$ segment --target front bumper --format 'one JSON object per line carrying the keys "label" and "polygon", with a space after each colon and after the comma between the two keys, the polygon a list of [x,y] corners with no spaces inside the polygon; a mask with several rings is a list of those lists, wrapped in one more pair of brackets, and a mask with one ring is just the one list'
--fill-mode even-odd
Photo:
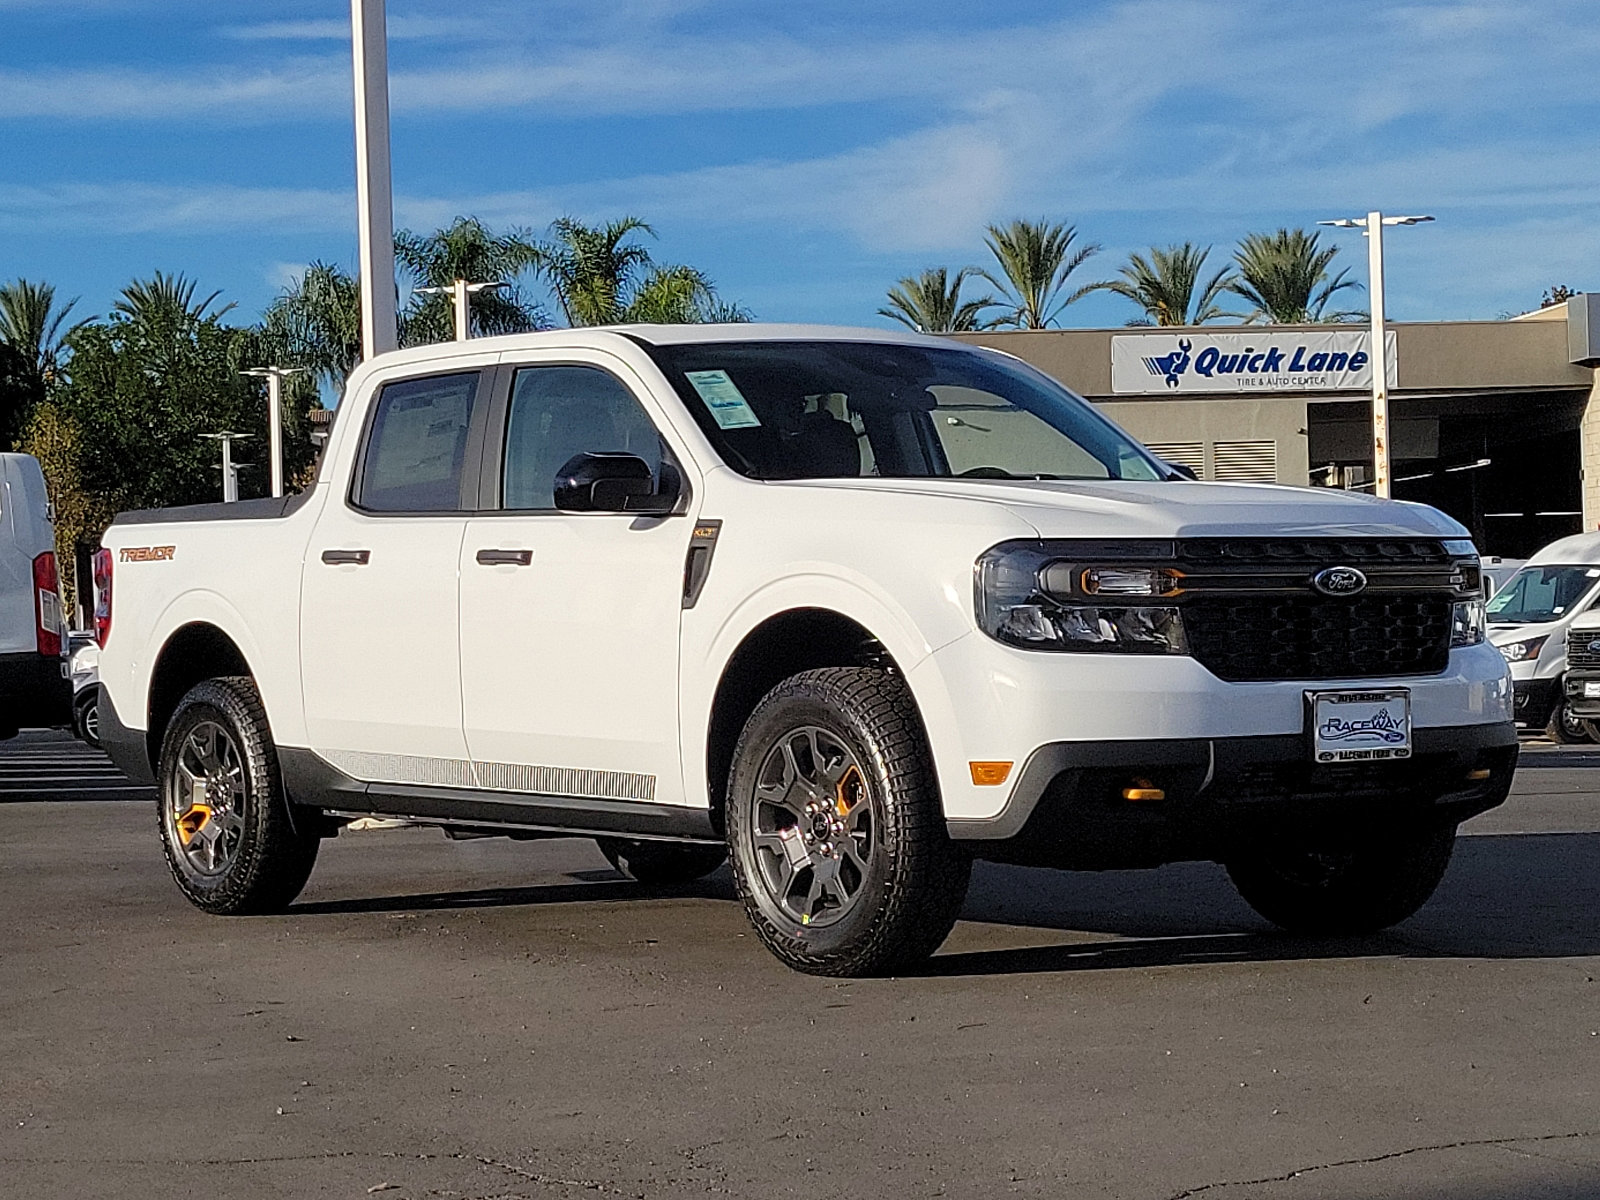
{"label": "front bumper", "polygon": [[[1414,729],[1414,755],[1403,761],[1322,765],[1312,761],[1307,735],[1049,744],[1031,755],[1004,811],[989,820],[949,820],[950,834],[979,857],[1038,865],[1084,869],[1123,869],[1196,859],[1226,860],[1235,848],[1280,836],[1287,829],[1321,828],[1339,833],[1378,832],[1407,822],[1458,823],[1505,801],[1519,753],[1514,725],[1503,723]],[[1121,790],[1137,778],[1165,791],[1160,801],[1127,801]]]}
{"label": "front bumper", "polygon": [[1574,670],[1565,675],[1564,688],[1568,711],[1576,717],[1587,719],[1600,719],[1600,697],[1585,697],[1586,684],[1600,683],[1600,672]]}

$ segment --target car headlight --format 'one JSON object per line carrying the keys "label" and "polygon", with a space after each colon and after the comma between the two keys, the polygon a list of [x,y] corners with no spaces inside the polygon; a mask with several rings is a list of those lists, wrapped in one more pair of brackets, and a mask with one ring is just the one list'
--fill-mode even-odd
{"label": "car headlight", "polygon": [[1508,662],[1536,660],[1543,646],[1548,639],[1548,635],[1540,637],[1502,644],[1497,647]]}
{"label": "car headlight", "polygon": [[1481,644],[1486,638],[1486,622],[1485,605],[1482,600],[1457,602],[1452,608],[1451,648]]}
{"label": "car headlight", "polygon": [[1170,654],[1188,654],[1181,617],[1176,607],[1137,600],[1156,601],[1178,594],[1182,573],[1165,565],[1099,564],[1064,561],[1060,552],[1035,543],[1014,543],[994,547],[978,560],[976,574],[976,607],[979,624],[990,637],[1009,645],[1035,650]]}

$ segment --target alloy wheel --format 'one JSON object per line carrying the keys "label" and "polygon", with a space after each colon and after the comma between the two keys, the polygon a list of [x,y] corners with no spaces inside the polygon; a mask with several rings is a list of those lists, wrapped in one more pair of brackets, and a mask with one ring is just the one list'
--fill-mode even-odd
{"label": "alloy wheel", "polygon": [[245,770],[238,746],[230,731],[215,721],[201,721],[185,737],[167,782],[166,812],[171,834],[188,865],[199,875],[214,876],[224,873],[236,857],[244,829],[244,808],[246,801]]}

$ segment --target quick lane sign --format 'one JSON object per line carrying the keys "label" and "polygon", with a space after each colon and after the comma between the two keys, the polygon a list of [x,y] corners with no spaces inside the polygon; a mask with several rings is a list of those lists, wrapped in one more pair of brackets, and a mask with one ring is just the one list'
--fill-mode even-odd
{"label": "quick lane sign", "polygon": [[[1247,333],[1118,334],[1112,338],[1112,391],[1119,394],[1164,394],[1299,391],[1367,391],[1372,387],[1368,332],[1347,329],[1309,332],[1273,331],[1264,327]],[[1397,382],[1396,334],[1390,330],[1386,336],[1388,384],[1393,389]]]}

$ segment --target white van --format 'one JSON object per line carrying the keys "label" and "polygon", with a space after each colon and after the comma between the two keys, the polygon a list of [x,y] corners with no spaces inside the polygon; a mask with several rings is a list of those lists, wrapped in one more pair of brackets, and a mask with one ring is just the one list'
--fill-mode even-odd
{"label": "white van", "polygon": [[1568,712],[1562,684],[1567,668],[1567,634],[1574,619],[1600,601],[1600,532],[1562,537],[1534,554],[1514,577],[1500,588],[1487,603],[1490,641],[1499,648],[1511,667],[1515,692],[1515,714],[1518,724],[1532,730],[1546,729],[1558,741],[1588,740],[1582,721]]}
{"label": "white van", "polygon": [[70,718],[70,686],[63,669],[63,646],[66,628],[58,583],[52,516],[43,476],[37,460],[25,454],[4,453],[0,455],[0,737],[14,736],[19,727],[65,725]]}

